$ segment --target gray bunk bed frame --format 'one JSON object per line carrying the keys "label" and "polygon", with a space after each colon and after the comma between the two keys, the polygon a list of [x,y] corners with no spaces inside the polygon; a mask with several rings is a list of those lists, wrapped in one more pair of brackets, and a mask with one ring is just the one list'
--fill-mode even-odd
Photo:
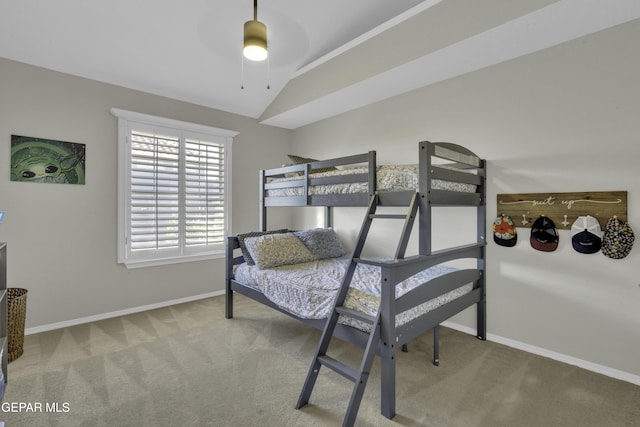
{"label": "gray bunk bed frame", "polygon": [[[387,261],[375,261],[357,260],[381,267],[380,340],[376,352],[381,358],[381,414],[390,419],[395,416],[396,351],[410,341],[430,329],[434,329],[434,352],[437,352],[437,332],[439,324],[472,305],[477,305],[477,339],[486,340],[485,232],[486,224],[486,162],[465,147],[449,143],[424,141],[419,143],[419,180],[417,213],[419,238],[419,255]],[[344,206],[369,206],[375,200],[378,206],[409,206],[416,191],[380,192],[376,191],[376,152],[372,151],[362,154],[260,171],[260,231],[267,231],[267,209],[274,206],[325,206],[325,226],[330,228],[332,221],[332,208]],[[432,220],[431,209],[440,206],[473,206],[477,208],[477,242],[433,252],[431,238]],[[234,266],[244,262],[237,236],[227,237],[226,263],[226,318],[233,318],[233,293],[237,292],[323,331],[327,323],[327,319],[304,319],[282,309],[258,291],[236,281],[233,274]],[[395,284],[419,272],[441,263],[464,258],[476,260],[476,268],[460,270],[429,281],[399,299],[395,299]],[[474,283],[472,291],[401,326],[395,326],[395,315],[470,282]],[[346,182],[367,182],[369,193],[319,195],[311,195],[310,186]],[[352,327],[337,323],[333,336],[364,349],[367,345],[370,334]],[[311,171],[321,168],[356,164],[368,163],[367,173],[338,176],[314,177]],[[470,193],[432,189],[432,178],[476,185],[476,192]],[[272,197],[267,194],[269,189],[301,186],[302,195],[288,197],[282,196]],[[473,174],[441,167],[431,162],[435,157],[450,161],[449,167],[476,170]],[[281,177],[293,172],[301,174],[298,179],[281,182],[270,182],[270,178]],[[400,246],[407,244],[408,234],[401,238]]]}

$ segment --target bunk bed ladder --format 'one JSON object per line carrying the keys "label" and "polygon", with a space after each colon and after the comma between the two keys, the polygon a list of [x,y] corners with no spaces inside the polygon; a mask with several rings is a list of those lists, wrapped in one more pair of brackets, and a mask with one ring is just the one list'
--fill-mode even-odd
{"label": "bunk bed ladder", "polygon": [[[405,219],[404,225],[395,255],[395,259],[403,259],[418,207],[418,192],[411,197],[406,215],[376,214],[376,209],[379,204],[379,199],[377,193],[371,197],[368,210],[359,233],[357,242],[353,252],[351,261],[344,276],[330,316],[327,320],[319,343],[296,406],[297,410],[308,403],[321,367],[325,366],[353,382],[354,386],[343,422],[343,427],[349,427],[354,425],[357,414],[364,392],[373,361],[378,349],[381,333],[381,313],[379,308],[376,317],[367,314],[349,309],[343,306],[350,285],[373,220],[379,218]],[[331,357],[326,354],[340,316],[348,317],[370,325],[371,328],[359,369],[355,369]]]}

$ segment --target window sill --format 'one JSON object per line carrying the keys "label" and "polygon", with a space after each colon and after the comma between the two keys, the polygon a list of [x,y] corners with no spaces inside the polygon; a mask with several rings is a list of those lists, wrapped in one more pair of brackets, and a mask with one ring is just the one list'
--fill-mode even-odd
{"label": "window sill", "polygon": [[159,259],[141,260],[129,260],[123,262],[127,269],[132,269],[148,267],[161,266],[189,262],[209,260],[222,258],[225,256],[224,252],[215,252],[215,253],[192,255]]}

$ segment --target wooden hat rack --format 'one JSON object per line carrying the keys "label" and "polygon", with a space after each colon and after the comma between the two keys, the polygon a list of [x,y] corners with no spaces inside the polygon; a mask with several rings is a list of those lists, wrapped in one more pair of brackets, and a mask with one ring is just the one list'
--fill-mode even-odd
{"label": "wooden hat rack", "polygon": [[545,216],[551,219],[555,224],[557,229],[569,229],[578,217],[589,215],[597,219],[603,230],[608,220],[614,216],[623,221],[627,221],[627,191],[612,191],[610,192],[590,192],[503,194],[497,194],[497,209],[498,215],[502,214],[510,216],[516,227],[531,228],[534,221],[541,216]]}

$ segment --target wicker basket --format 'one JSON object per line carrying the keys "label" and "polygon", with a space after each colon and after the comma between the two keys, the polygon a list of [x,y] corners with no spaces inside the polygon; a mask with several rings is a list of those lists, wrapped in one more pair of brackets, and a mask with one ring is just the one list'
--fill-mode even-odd
{"label": "wicker basket", "polygon": [[8,307],[7,317],[8,325],[8,363],[20,357],[23,353],[24,336],[26,312],[27,290],[20,288],[8,288],[7,293],[8,297],[7,301]]}

